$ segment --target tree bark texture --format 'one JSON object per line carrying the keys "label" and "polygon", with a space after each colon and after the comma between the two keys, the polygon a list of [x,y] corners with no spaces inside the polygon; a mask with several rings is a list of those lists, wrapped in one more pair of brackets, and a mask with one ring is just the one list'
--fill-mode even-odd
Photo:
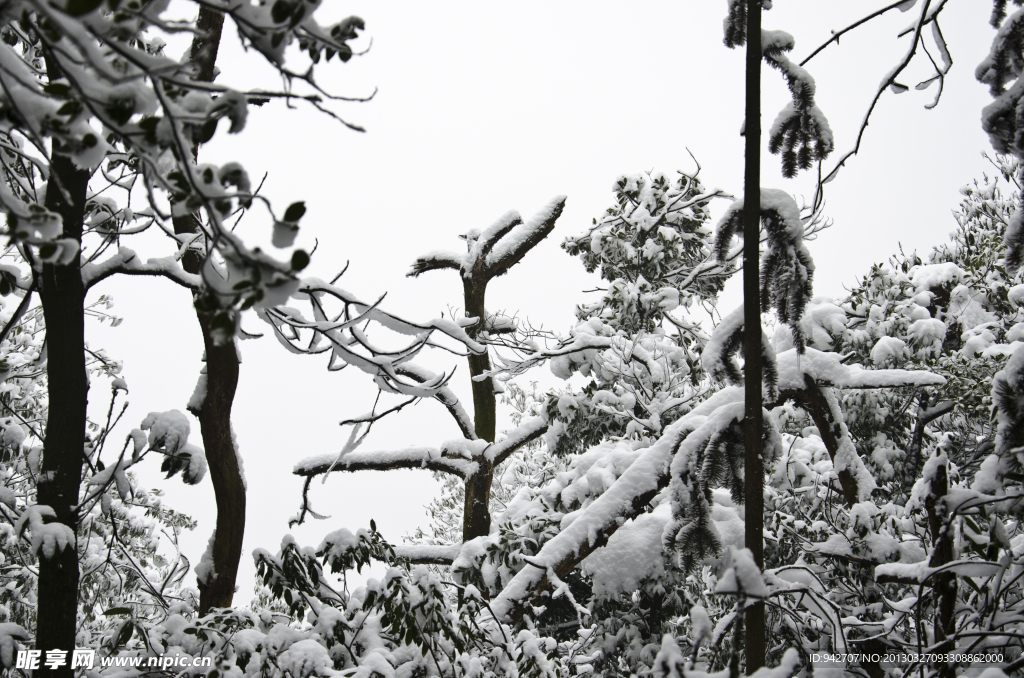
{"label": "tree bark texture", "polygon": [[[37,281],[46,325],[48,408],[41,474],[37,487],[37,504],[51,506],[58,521],[76,532],[79,515],[77,509],[85,452],[88,383],[85,358],[84,313],[85,288],[80,269],[80,257],[77,253],[69,264],[45,263]],[[40,554],[39,563],[36,650],[65,650],[69,658],[75,646],[79,576],[77,549],[71,546],[47,559]],[[55,143],[50,166],[51,175],[45,198],[46,208],[60,215],[63,222],[63,237],[81,242],[90,171],[78,169]],[[44,671],[47,676],[72,676],[70,665]],[[56,79],[53,65],[48,63],[51,79]]]}
{"label": "tree bark texture", "polygon": [[[216,529],[212,546],[213,572],[206,582],[200,582],[200,615],[206,615],[212,608],[231,607],[244,536],[246,508],[246,490],[237,459],[231,428],[231,412],[239,374],[239,358],[233,341],[219,345],[214,342],[210,326],[214,314],[196,309],[196,314],[201,331],[205,350],[207,389],[201,408],[194,412],[199,420],[204,449],[215,494],[217,509]],[[204,7],[200,11],[189,57],[196,69],[193,79],[210,83],[215,77],[215,67],[224,20],[223,13]],[[173,219],[175,234],[198,233],[199,226],[196,216],[191,214]],[[183,256],[182,267],[189,273],[200,274],[203,258],[198,252],[190,250]],[[197,145],[192,152],[197,158]]]}
{"label": "tree bark texture", "polygon": [[[763,416],[759,259],[760,213],[760,136],[761,10],[759,0],[747,0],[747,21],[745,141],[743,286],[744,308],[745,410],[744,426],[745,440],[745,547],[750,549],[759,568],[763,569],[763,462],[762,458]],[[750,675],[765,664],[765,607],[763,601],[747,607],[745,614],[746,673]]]}

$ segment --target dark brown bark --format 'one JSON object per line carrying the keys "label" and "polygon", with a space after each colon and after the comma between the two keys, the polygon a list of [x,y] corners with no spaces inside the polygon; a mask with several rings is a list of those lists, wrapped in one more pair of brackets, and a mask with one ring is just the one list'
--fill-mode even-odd
{"label": "dark brown bark", "polygon": [[[747,22],[745,140],[743,284],[744,310],[745,404],[744,432],[745,436],[745,545],[752,553],[757,566],[763,569],[763,465],[762,461],[763,417],[759,259],[760,215],[760,135],[761,9],[759,0],[747,0]],[[746,672],[749,676],[765,664],[765,605],[757,602],[746,609],[745,630]]]}
{"label": "dark brown bark", "polygon": [[[38,282],[46,327],[48,407],[41,475],[37,487],[37,503],[53,508],[57,520],[76,532],[78,520],[77,506],[84,462],[88,388],[85,354],[84,325],[85,288],[80,270],[80,257],[77,253],[68,265],[44,264]],[[66,651],[69,658],[75,644],[79,577],[77,549],[72,545],[48,559],[40,555],[39,565],[36,648],[44,651],[57,649]],[[51,175],[45,198],[45,206],[62,217],[63,237],[81,241],[88,184],[91,172],[78,169],[55,142],[50,167]],[[49,676],[72,676],[70,665],[44,671]],[[56,80],[55,65],[48,63],[49,77]]]}
{"label": "dark brown bark", "polygon": [[[490,528],[489,498],[493,476],[493,466],[480,458],[480,467],[475,475],[467,479],[465,490],[463,529],[463,542],[489,534]],[[478,439],[494,442],[496,430],[496,399],[491,377],[478,381],[474,378],[487,372],[492,368],[488,353],[468,355],[474,405],[474,427]],[[480,333],[486,318],[485,300],[486,288],[489,278],[474,270],[480,277],[464,278],[464,299],[466,316],[479,318],[478,323],[466,331],[473,339]],[[482,260],[476,263],[482,269]]]}
{"label": "dark brown bark", "polygon": [[[233,340],[217,345],[211,331],[212,313],[197,310],[196,314],[203,338],[207,373],[206,394],[201,406],[194,413],[200,421],[201,434],[217,505],[216,530],[212,547],[213,572],[205,582],[200,582],[200,615],[204,615],[213,608],[231,607],[244,535],[246,507],[246,491],[237,459],[231,428],[231,412],[239,374],[239,360]],[[196,69],[193,79],[206,82],[213,81],[224,18],[220,12],[207,8],[201,8],[197,22],[197,32],[192,43],[190,58]],[[174,229],[177,234],[197,233],[199,225],[195,214],[174,218]],[[203,256],[190,250],[183,258],[182,264],[187,273],[200,274]],[[193,147],[193,154],[197,156],[199,147]]]}
{"label": "dark brown bark", "polygon": [[239,374],[239,361],[233,341],[218,345],[213,341],[210,329],[211,314],[196,311],[204,341],[207,371],[207,391],[198,416],[217,507],[216,532],[212,548],[214,574],[204,583],[200,583],[200,615],[206,614],[212,608],[231,607],[242,549],[246,516],[246,490],[237,459],[231,428],[231,411]]}

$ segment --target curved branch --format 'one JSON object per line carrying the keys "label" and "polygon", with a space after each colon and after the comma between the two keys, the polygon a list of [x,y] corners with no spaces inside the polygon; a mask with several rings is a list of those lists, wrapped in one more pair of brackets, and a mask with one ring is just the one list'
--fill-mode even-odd
{"label": "curved branch", "polygon": [[129,248],[120,247],[117,254],[98,264],[88,264],[82,267],[82,277],[86,290],[90,289],[98,283],[118,273],[130,275],[159,276],[167,278],[192,291],[198,291],[202,285],[201,277],[186,272],[173,257],[149,259],[144,265],[139,259],[137,254]]}

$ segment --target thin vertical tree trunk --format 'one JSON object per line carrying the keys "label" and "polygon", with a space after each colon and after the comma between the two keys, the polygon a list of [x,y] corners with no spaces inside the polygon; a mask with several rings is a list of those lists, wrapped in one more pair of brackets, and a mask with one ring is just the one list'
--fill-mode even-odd
{"label": "thin vertical tree trunk", "polygon": [[[953,528],[946,520],[945,496],[949,493],[948,463],[939,465],[931,482],[931,489],[925,500],[925,506],[932,538],[933,551],[927,566],[937,568],[956,560],[953,538]],[[954,645],[947,639],[954,633],[954,629],[958,585],[956,573],[946,571],[933,576],[933,598],[935,606],[934,627],[934,648],[936,652],[950,652]],[[955,674],[953,663],[943,663],[938,666],[938,675],[943,678],[950,677]]]}
{"label": "thin vertical tree trunk", "polygon": [[[234,341],[217,345],[210,330],[212,314],[195,309],[203,338],[207,373],[206,393],[201,405],[194,413],[198,418],[217,506],[217,516],[212,548],[213,573],[199,584],[200,596],[199,614],[204,615],[214,608],[231,607],[243,544],[246,506],[246,490],[237,458],[231,428],[231,412],[239,374],[239,361]],[[224,19],[222,12],[204,7],[200,11],[197,23],[197,31],[191,47],[190,58],[196,69],[194,80],[206,82],[213,81]],[[189,214],[173,219],[175,234],[198,233],[199,227],[196,215]],[[183,258],[182,264],[187,273],[200,274],[203,256],[190,250]],[[194,157],[198,156],[198,145],[193,148]]]}
{"label": "thin vertical tree trunk", "polygon": [[[760,0],[747,0],[747,14],[744,207],[743,287],[744,307],[745,415],[744,423],[745,447],[745,547],[750,549],[759,568],[763,568],[763,470],[762,455],[763,423],[759,257],[760,213],[760,132],[761,13]],[[746,674],[750,675],[765,664],[765,607],[763,602],[748,606],[745,615]]]}
{"label": "thin vertical tree trunk", "polygon": [[[68,264],[45,263],[38,281],[46,328],[48,409],[41,474],[37,486],[37,503],[52,507],[57,521],[76,531],[79,518],[77,508],[84,460],[88,388],[85,357],[84,320],[85,287],[80,270],[80,255],[76,254]],[[79,576],[77,548],[71,545],[48,559],[40,554],[39,563],[36,633],[36,650],[65,650],[69,659],[75,645]],[[63,237],[81,242],[90,171],[78,169],[55,142],[51,153],[50,177],[45,196],[46,208],[61,215],[63,223]],[[44,672],[48,676],[71,677],[69,660],[66,665]],[[50,81],[60,78],[59,67],[47,59]]]}
{"label": "thin vertical tree trunk", "polygon": [[[490,528],[489,498],[493,476],[493,467],[481,460],[477,461],[481,466],[473,476],[466,480],[463,525],[463,542],[489,534]],[[494,442],[496,431],[496,401],[492,380],[488,378],[480,381],[472,380],[475,421],[474,426],[479,439]],[[475,278],[471,280],[464,279],[465,316],[479,318],[479,322],[466,331],[474,339],[480,332],[486,319],[485,300],[487,278],[482,276],[479,280]],[[471,353],[468,357],[471,379],[490,370],[491,364],[487,353],[478,355]]]}

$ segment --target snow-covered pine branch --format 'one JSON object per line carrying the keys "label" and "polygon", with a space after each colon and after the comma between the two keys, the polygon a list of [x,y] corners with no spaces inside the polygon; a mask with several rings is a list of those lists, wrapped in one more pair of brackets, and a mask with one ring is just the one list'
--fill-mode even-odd
{"label": "snow-covered pine branch", "polygon": [[[761,260],[761,303],[764,308],[774,308],[780,321],[790,325],[798,351],[803,351],[805,342],[800,320],[807,304],[811,299],[814,264],[803,242],[804,229],[799,207],[790,195],[779,189],[762,189],[760,196],[761,224],[767,236],[767,248]],[[743,238],[743,199],[733,202],[719,222],[715,236],[715,252],[718,259],[724,262],[728,257],[733,237]]]}
{"label": "snow-covered pine branch", "polygon": [[782,174],[789,179],[796,176],[798,169],[805,170],[811,168],[814,162],[825,160],[834,148],[833,136],[827,120],[815,103],[814,99],[816,88],[814,80],[804,68],[791,61],[785,54],[795,47],[795,38],[783,31],[762,31],[761,39],[762,51],[766,62],[781,72],[786,79],[793,100],[784,107],[773,122],[769,135],[769,152],[782,155]]}
{"label": "snow-covered pine branch", "polygon": [[[733,385],[743,384],[743,373],[736,359],[736,355],[741,355],[743,347],[744,311],[741,306],[724,317],[715,328],[701,355],[701,361],[704,369],[712,379],[724,381]],[[778,398],[778,372],[775,351],[767,335],[762,330],[762,376],[766,397],[769,401]]]}

